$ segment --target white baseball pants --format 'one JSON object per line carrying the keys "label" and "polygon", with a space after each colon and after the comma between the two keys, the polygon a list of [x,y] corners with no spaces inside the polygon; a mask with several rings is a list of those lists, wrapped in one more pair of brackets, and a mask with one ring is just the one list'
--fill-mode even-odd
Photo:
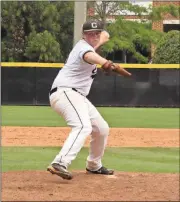
{"label": "white baseball pants", "polygon": [[104,153],[105,148],[109,132],[109,127],[106,121],[105,121],[97,110],[88,99],[70,88],[58,88],[58,90],[52,94],[51,94],[50,98],[50,102],[51,106],[58,114],[64,118],[68,125],[72,129],[61,150],[56,156],[52,163],[57,163],[66,167],[67,168],[71,163],[71,161],[75,159],[79,151],[81,150],[88,135],[91,135],[89,155],[87,159],[86,167],[89,169],[94,171],[100,168],[102,165],[101,159]]}

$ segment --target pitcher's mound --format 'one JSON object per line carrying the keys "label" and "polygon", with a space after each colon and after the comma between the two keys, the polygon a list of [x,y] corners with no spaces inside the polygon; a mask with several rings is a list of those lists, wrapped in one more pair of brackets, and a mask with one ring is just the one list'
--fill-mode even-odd
{"label": "pitcher's mound", "polygon": [[134,173],[116,172],[114,176],[104,176],[100,175],[86,174],[85,171],[79,171],[73,172],[74,178],[71,180],[64,180],[59,177],[55,175],[52,175],[46,171],[22,171],[18,172],[7,172],[2,173],[2,200],[5,201],[179,201],[179,174],[163,174],[141,173]]}

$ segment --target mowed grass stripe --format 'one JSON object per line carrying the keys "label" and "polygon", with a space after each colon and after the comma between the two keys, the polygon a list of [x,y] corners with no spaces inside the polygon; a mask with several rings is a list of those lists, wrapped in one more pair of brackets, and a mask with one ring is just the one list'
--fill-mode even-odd
{"label": "mowed grass stripe", "polygon": [[[98,107],[97,109],[108,123],[110,127],[133,128],[179,128],[179,108],[129,108],[113,107],[115,108],[109,107]],[[58,126],[62,127],[67,126],[65,122],[56,112],[52,110],[50,106],[2,106],[1,110],[2,114],[2,126]]]}
{"label": "mowed grass stripe", "polygon": [[[141,172],[146,172],[169,173],[179,173],[179,148],[107,148],[103,160],[103,164],[118,171]],[[59,152],[60,148],[56,147],[2,147],[2,171],[25,170],[46,170],[46,168],[51,162],[57,153]],[[73,161],[70,167],[70,170],[81,170],[85,169],[86,160],[88,153],[88,148],[83,148],[78,155],[75,161]]]}

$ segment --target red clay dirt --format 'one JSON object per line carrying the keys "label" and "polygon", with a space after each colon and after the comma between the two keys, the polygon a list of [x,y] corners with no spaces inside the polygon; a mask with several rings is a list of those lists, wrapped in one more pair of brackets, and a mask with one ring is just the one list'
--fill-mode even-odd
{"label": "red clay dirt", "polygon": [[[119,172],[115,171],[115,176],[105,176],[88,174],[83,171],[73,171],[74,178],[70,181],[64,180],[57,176],[52,175],[45,171],[15,171],[11,172],[2,172],[2,201],[180,201],[179,190],[179,174],[163,174],[145,173]],[[168,129],[120,128],[112,128],[110,131],[110,135],[108,141],[108,146],[123,147],[179,147],[179,129]],[[70,130],[69,128],[51,127],[2,127],[2,135],[1,142],[2,146],[61,146],[66,138]],[[88,138],[84,146],[88,146],[89,138]]]}
{"label": "red clay dirt", "polygon": [[[139,128],[111,128],[107,146],[112,147],[179,147],[179,129],[161,129]],[[69,132],[70,132],[70,128],[66,127],[15,127],[4,126],[2,129],[2,146],[62,146],[64,141],[67,137]],[[89,139],[88,137],[85,146],[88,146],[90,137]]]}

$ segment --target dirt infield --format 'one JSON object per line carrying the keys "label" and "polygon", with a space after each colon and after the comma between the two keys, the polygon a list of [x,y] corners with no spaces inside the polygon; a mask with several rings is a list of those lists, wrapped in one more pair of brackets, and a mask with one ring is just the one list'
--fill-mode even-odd
{"label": "dirt infield", "polygon": [[[113,147],[179,147],[179,129],[161,129],[139,128],[110,128],[110,134],[108,140],[108,146]],[[64,127],[8,127],[4,126],[6,127],[2,127],[2,146],[61,146],[68,135],[70,128]],[[89,137],[84,145],[88,147],[89,141]]]}
{"label": "dirt infield", "polygon": [[[14,172],[6,172],[2,173],[2,200],[5,201],[72,201],[179,201],[179,174],[165,174],[143,173],[119,172],[115,172],[115,176],[105,176],[86,174],[85,171],[73,171],[74,177],[71,181],[64,180],[45,171],[26,171]],[[110,131],[110,135],[108,141],[108,146],[125,147],[179,147],[179,129],[137,129],[133,128],[129,129],[125,128],[112,128]],[[47,127],[2,127],[2,135],[1,142],[2,146],[58,146],[62,145],[70,130],[69,128]],[[84,146],[88,146],[89,139],[88,138]]]}

